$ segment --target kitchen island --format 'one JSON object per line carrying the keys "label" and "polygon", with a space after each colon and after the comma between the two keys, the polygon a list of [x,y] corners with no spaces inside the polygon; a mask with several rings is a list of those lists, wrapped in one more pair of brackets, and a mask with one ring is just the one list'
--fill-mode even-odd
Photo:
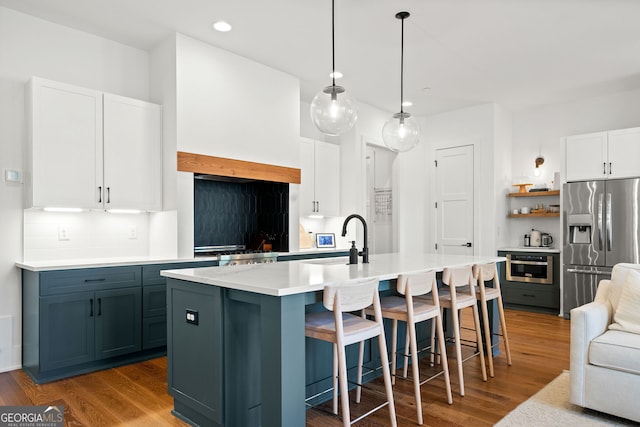
{"label": "kitchen island", "polygon": [[[330,381],[325,372],[327,365],[330,377],[331,347],[315,346],[305,340],[304,326],[305,310],[318,309],[322,297],[321,292],[325,285],[378,277],[381,291],[391,291],[398,275],[433,268],[437,270],[483,262],[504,261],[503,257],[392,253],[372,255],[368,264],[347,265],[347,258],[326,258],[265,264],[169,270],[160,273],[167,278],[168,338],[168,389],[174,398],[174,415],[194,425],[233,426],[300,426],[305,424],[305,397],[312,388]],[[369,358],[376,357],[369,351]]]}

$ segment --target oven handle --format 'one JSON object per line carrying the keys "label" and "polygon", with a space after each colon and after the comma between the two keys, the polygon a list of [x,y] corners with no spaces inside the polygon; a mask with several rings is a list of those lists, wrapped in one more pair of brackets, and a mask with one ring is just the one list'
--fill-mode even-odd
{"label": "oven handle", "polygon": [[605,271],[595,270],[586,270],[569,268],[566,271],[569,273],[587,274],[592,275],[602,275],[609,274],[609,273]]}
{"label": "oven handle", "polygon": [[509,263],[512,264],[531,265],[541,265],[545,266],[549,264],[548,263],[547,261],[537,262],[539,261],[516,261],[510,260]]}

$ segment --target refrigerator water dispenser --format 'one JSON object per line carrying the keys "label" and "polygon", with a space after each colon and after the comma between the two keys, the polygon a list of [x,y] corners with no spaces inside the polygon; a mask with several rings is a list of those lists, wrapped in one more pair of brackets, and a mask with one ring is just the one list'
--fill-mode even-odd
{"label": "refrigerator water dispenser", "polygon": [[569,243],[574,244],[590,244],[591,240],[592,222],[591,224],[592,216],[589,214],[574,214],[568,216],[569,236]]}

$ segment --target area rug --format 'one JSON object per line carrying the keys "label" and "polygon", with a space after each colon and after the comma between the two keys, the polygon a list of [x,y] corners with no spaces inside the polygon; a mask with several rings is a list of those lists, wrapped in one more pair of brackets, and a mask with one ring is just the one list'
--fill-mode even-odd
{"label": "area rug", "polygon": [[569,371],[565,371],[533,396],[521,404],[496,424],[497,427],[516,427],[529,426],[552,427],[578,426],[582,427],[591,426],[628,426],[639,425],[630,421],[579,407],[568,402],[570,377]]}

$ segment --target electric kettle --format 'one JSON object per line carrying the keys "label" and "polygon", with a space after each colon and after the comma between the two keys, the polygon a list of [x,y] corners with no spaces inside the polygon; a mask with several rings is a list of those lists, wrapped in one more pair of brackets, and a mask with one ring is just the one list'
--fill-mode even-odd
{"label": "electric kettle", "polygon": [[553,239],[551,235],[547,233],[542,233],[541,236],[541,246],[546,247],[550,247],[553,243]]}
{"label": "electric kettle", "polygon": [[533,247],[538,247],[542,245],[542,234],[539,230],[532,229],[530,235],[530,245]]}

